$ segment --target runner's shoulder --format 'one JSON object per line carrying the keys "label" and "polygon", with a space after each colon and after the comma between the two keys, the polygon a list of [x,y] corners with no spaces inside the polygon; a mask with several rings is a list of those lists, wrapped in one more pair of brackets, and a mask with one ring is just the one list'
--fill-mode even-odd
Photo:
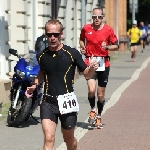
{"label": "runner's shoulder", "polygon": [[104,28],[108,30],[113,30],[112,27],[108,26],[110,25],[104,24]]}
{"label": "runner's shoulder", "polygon": [[39,52],[39,53],[36,54],[37,59],[43,54],[47,52],[48,50],[48,48],[43,49],[45,50]]}
{"label": "runner's shoulder", "polygon": [[73,48],[67,45],[64,45],[63,48],[64,49],[70,53],[70,54],[74,55],[80,52],[75,48]]}
{"label": "runner's shoulder", "polygon": [[92,24],[85,24],[83,27],[83,29],[88,29],[92,27]]}

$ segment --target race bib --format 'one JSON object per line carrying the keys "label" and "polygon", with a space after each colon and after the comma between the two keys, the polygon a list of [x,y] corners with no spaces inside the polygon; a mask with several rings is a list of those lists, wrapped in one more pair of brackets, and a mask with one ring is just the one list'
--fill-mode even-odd
{"label": "race bib", "polygon": [[59,95],[57,99],[58,101],[59,110],[61,114],[67,114],[72,112],[76,112],[79,111],[79,105],[75,94],[73,93],[75,92],[70,92],[72,93],[68,93],[63,95]]}
{"label": "race bib", "polygon": [[[98,62],[98,66],[99,65],[97,70],[95,71],[105,71],[105,66],[104,57],[93,57],[93,60],[96,60]],[[89,57],[89,59],[90,59],[90,58]]]}

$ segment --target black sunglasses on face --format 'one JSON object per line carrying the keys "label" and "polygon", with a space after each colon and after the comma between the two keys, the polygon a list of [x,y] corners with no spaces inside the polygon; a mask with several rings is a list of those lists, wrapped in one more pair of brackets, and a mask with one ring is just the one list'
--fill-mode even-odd
{"label": "black sunglasses on face", "polygon": [[48,37],[52,37],[52,35],[55,37],[57,37],[61,34],[59,33],[46,33],[46,34]]}
{"label": "black sunglasses on face", "polygon": [[102,19],[104,17],[101,15],[92,15],[92,19]]}

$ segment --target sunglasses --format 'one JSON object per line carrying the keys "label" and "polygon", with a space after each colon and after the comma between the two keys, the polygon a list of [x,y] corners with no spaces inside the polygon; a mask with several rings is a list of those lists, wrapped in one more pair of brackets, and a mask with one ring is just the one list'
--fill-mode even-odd
{"label": "sunglasses", "polygon": [[61,34],[59,33],[46,33],[46,34],[48,37],[52,37],[52,35],[55,37],[57,37]]}
{"label": "sunglasses", "polygon": [[104,17],[101,15],[92,15],[92,19],[102,19]]}

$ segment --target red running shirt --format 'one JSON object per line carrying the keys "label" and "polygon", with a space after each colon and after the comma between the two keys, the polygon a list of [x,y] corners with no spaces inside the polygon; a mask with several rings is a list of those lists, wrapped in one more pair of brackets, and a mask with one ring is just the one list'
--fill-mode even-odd
{"label": "red running shirt", "polygon": [[[87,57],[92,56],[93,53],[93,56],[99,56],[103,57],[108,56],[108,51],[102,48],[101,44],[102,42],[106,42],[106,45],[111,45],[117,42],[118,39],[117,38],[115,34],[114,33],[113,29],[109,26],[105,24],[104,25],[102,29],[98,30],[94,30],[92,26],[92,24],[87,24],[82,28],[81,32],[80,37],[81,40],[85,40],[86,46],[86,54],[85,54]],[[105,58],[105,67],[111,66],[110,65],[108,58]],[[85,61],[86,64],[89,65],[89,58],[86,58]]]}

